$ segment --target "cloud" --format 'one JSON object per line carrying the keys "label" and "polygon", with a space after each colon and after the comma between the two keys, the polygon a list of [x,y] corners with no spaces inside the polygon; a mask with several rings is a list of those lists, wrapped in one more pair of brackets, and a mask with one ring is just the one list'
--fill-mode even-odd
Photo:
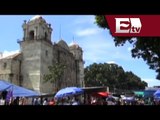
{"label": "cloud", "polygon": [[151,78],[142,78],[142,80],[148,83],[148,87],[159,86],[160,86],[160,80],[155,79]]}
{"label": "cloud", "polygon": [[19,50],[15,50],[13,51],[5,51],[2,53],[2,57],[0,58],[4,58],[14,54],[19,53]]}
{"label": "cloud", "polygon": [[95,28],[85,28],[87,29],[83,29],[76,31],[76,35],[79,36],[83,37],[87,36],[94,35],[98,34],[100,31],[99,29]]}
{"label": "cloud", "polygon": [[105,63],[110,64],[116,64],[116,62],[114,61],[108,61]]}
{"label": "cloud", "polygon": [[85,16],[81,16],[74,20],[73,24],[75,25],[86,24],[93,24],[95,21],[95,17],[94,16],[90,16],[86,15],[88,16],[83,17]]}

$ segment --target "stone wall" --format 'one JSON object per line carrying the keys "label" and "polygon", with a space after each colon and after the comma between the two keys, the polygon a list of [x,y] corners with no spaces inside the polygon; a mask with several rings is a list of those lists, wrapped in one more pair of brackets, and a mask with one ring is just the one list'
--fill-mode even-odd
{"label": "stone wall", "polygon": [[53,83],[47,82],[44,81],[44,75],[49,73],[49,71],[48,67],[52,65],[53,63],[53,58],[56,56],[53,56],[53,45],[48,43],[49,42],[43,41],[41,42],[41,46],[40,50],[41,49],[40,64],[40,92],[43,93],[52,93],[54,92],[53,89],[54,86]]}
{"label": "stone wall", "polygon": [[65,71],[64,69],[64,74],[62,75],[62,79],[60,80],[60,84],[59,84],[61,86],[58,86],[58,85],[57,83],[58,88],[59,89],[69,86],[76,86],[76,70],[75,57],[74,59],[73,54],[70,53],[69,49],[65,49],[64,47],[58,45],[54,45],[53,49],[54,53],[55,54],[52,56],[56,56],[54,57],[54,61],[55,61],[65,65],[66,67]]}
{"label": "stone wall", "polygon": [[11,79],[12,83],[13,83],[17,85],[22,86],[20,79],[21,71],[21,55],[20,53],[17,57],[12,59],[11,70],[12,75],[11,73]]}
{"label": "stone wall", "polygon": [[40,65],[41,61],[40,62],[41,51],[41,44],[40,40],[39,42],[35,40],[27,40],[29,41],[25,40],[27,41],[22,41],[21,44],[22,58],[21,73],[23,80],[23,86],[27,88],[37,90],[35,91],[40,91],[40,71],[41,65],[40,67],[41,63]]}
{"label": "stone wall", "polygon": [[11,72],[12,74],[11,69],[11,61],[13,60],[9,59],[0,59],[0,79],[5,80],[11,82],[10,77]]}

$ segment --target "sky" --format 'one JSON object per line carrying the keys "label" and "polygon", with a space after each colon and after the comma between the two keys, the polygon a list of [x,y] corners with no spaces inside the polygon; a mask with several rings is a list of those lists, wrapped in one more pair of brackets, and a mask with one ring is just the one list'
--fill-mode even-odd
{"label": "sky", "polygon": [[[84,66],[86,67],[87,66],[94,63],[94,62],[99,63],[115,63],[119,65],[120,66],[122,66],[125,71],[131,71],[138,76],[143,80],[147,82],[149,87],[156,86],[160,85],[160,81],[156,79],[155,80],[157,73],[153,70],[149,69],[149,66],[141,59],[133,58],[132,59],[130,50],[132,49],[132,45],[128,43],[121,47],[115,47],[114,40],[113,42],[113,38],[110,34],[109,31],[98,27],[95,23],[95,16],[91,15],[40,15],[47,21],[45,22],[50,23],[53,30],[52,33],[52,42],[57,42],[61,39],[63,39],[69,46],[73,41],[76,42],[83,50],[83,58],[85,62]],[[36,15],[0,15],[0,27],[1,31],[0,36],[0,50],[3,54],[3,56],[7,56],[16,53],[20,50],[20,47],[16,40],[22,40],[23,36],[23,32],[22,25],[24,21],[25,20],[29,20],[35,16]]]}

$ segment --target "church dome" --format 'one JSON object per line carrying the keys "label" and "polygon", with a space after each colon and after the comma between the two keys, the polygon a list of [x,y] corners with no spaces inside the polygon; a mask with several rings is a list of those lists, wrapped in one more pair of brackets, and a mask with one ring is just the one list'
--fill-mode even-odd
{"label": "church dome", "polygon": [[76,42],[72,42],[69,47],[72,48],[79,48],[79,46]]}
{"label": "church dome", "polygon": [[43,17],[39,15],[37,15],[33,17],[30,19],[30,21],[41,20],[45,21]]}
{"label": "church dome", "polygon": [[58,45],[67,50],[69,50],[69,48],[67,44],[64,40],[60,40],[58,43]]}

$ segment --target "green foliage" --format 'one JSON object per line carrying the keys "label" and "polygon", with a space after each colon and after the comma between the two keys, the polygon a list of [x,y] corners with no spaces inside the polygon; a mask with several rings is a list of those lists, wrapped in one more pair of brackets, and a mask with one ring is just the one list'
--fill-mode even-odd
{"label": "green foliage", "polygon": [[97,15],[95,18],[96,22],[95,23],[100,27],[106,29],[104,28],[108,28],[108,25],[105,19],[105,16],[101,15]]}
{"label": "green foliage", "polygon": [[143,81],[142,82],[140,78],[133,73],[131,72],[125,72],[122,67],[117,65],[118,64],[106,64],[108,63],[100,64],[102,63],[98,64],[95,63],[91,65],[86,67],[84,71],[85,75],[84,79],[85,81],[85,85],[88,86],[109,86],[109,87],[112,91],[114,88],[124,90],[135,90],[144,89],[147,84],[147,83]]}
{"label": "green foliage", "polygon": [[64,71],[66,68],[66,66],[64,64],[56,63],[52,66],[50,66],[48,67],[49,71],[49,74],[44,75],[44,82],[46,82],[50,81],[52,83],[56,82],[56,81],[61,79],[61,75],[62,76]]}
{"label": "green foliage", "polygon": [[[156,78],[159,79],[160,79],[160,46],[160,37],[135,37],[137,38],[129,37],[114,37],[115,46],[122,46],[127,42],[128,42],[133,45],[133,47],[131,51],[133,59],[134,58],[142,58],[149,66],[149,68],[154,70],[158,73]],[[96,20],[96,24],[100,27],[104,29],[106,28],[109,29],[109,27],[105,19],[104,15],[96,15],[95,20]]]}

